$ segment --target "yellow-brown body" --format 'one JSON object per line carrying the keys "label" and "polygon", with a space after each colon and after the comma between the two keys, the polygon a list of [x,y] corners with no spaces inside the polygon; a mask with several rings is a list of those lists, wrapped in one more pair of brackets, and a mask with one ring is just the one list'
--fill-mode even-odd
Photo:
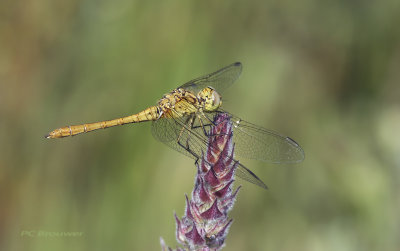
{"label": "yellow-brown body", "polygon": [[[185,116],[197,112],[216,110],[221,104],[220,97],[218,93],[211,88],[207,87],[199,92],[197,96],[191,92],[180,88],[176,89],[169,93],[159,100],[157,106],[152,106],[136,114],[111,120],[77,125],[71,125],[56,129],[44,137],[48,138],[62,138],[105,128],[132,123],[136,123],[156,120],[160,118],[173,118]],[[217,99],[215,103],[214,98]]]}

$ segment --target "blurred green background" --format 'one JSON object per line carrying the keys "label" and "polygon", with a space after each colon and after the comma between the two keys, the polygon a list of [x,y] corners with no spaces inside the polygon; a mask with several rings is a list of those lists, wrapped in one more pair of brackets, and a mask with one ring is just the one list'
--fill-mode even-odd
{"label": "blurred green background", "polygon": [[[284,250],[295,251],[399,250],[400,242],[400,83],[400,2],[396,0],[376,1],[232,1],[126,1],[52,1],[48,0],[26,1],[1,0],[0,8],[0,250],[160,250],[159,237],[163,237],[170,246],[176,246],[174,212],[181,216],[184,210],[184,193],[191,193],[196,169],[192,160],[170,149],[152,137],[149,124],[129,125],[60,140],[44,140],[43,135],[60,126],[109,119],[132,114],[156,102],[164,94],[190,79],[212,72],[235,61],[241,61],[244,67],[241,77],[224,95],[224,108],[246,120],[293,137],[304,147],[306,160],[298,165],[277,165],[241,160],[270,186],[268,192],[238,179],[243,186],[231,215],[234,221],[228,236],[226,250]],[[82,232],[82,237],[29,237],[21,231]]]}

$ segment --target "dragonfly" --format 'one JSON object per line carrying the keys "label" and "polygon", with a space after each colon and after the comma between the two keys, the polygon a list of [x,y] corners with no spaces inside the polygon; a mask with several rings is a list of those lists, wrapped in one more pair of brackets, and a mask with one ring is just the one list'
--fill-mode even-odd
{"label": "dragonfly", "polygon": [[[201,157],[202,153],[206,151],[209,140],[207,127],[213,126],[213,117],[222,112],[228,114],[233,126],[233,138],[235,145],[235,155],[246,158],[272,163],[297,163],[304,160],[304,151],[298,143],[291,138],[248,122],[222,109],[222,93],[238,79],[242,71],[242,65],[239,61],[214,72],[192,80],[164,95],[155,106],[151,106],[136,114],[111,120],[61,127],[50,132],[44,137],[53,139],[62,138],[106,128],[133,123],[152,121],[151,131],[154,137],[177,151],[197,160]],[[237,164],[236,175],[244,180],[266,189],[266,185],[256,174],[236,160]]]}

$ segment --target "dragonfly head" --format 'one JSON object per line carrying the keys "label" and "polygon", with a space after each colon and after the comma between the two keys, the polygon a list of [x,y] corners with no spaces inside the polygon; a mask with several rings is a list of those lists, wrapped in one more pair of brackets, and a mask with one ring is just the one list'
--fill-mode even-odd
{"label": "dragonfly head", "polygon": [[220,95],[216,90],[211,87],[206,87],[199,92],[197,96],[202,104],[205,111],[207,111],[211,112],[217,110],[222,104],[222,99]]}

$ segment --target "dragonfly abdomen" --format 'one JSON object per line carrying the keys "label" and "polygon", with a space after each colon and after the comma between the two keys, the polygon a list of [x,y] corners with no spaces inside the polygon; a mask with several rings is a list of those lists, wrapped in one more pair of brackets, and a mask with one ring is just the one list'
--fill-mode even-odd
{"label": "dragonfly abdomen", "polygon": [[105,129],[110,127],[132,123],[136,123],[155,120],[159,117],[159,111],[156,106],[152,106],[136,114],[132,115],[111,120],[104,121],[92,123],[88,123],[77,125],[72,125],[59,128],[54,130],[44,137],[49,138],[60,138],[77,135],[78,134],[89,132],[100,129]]}

